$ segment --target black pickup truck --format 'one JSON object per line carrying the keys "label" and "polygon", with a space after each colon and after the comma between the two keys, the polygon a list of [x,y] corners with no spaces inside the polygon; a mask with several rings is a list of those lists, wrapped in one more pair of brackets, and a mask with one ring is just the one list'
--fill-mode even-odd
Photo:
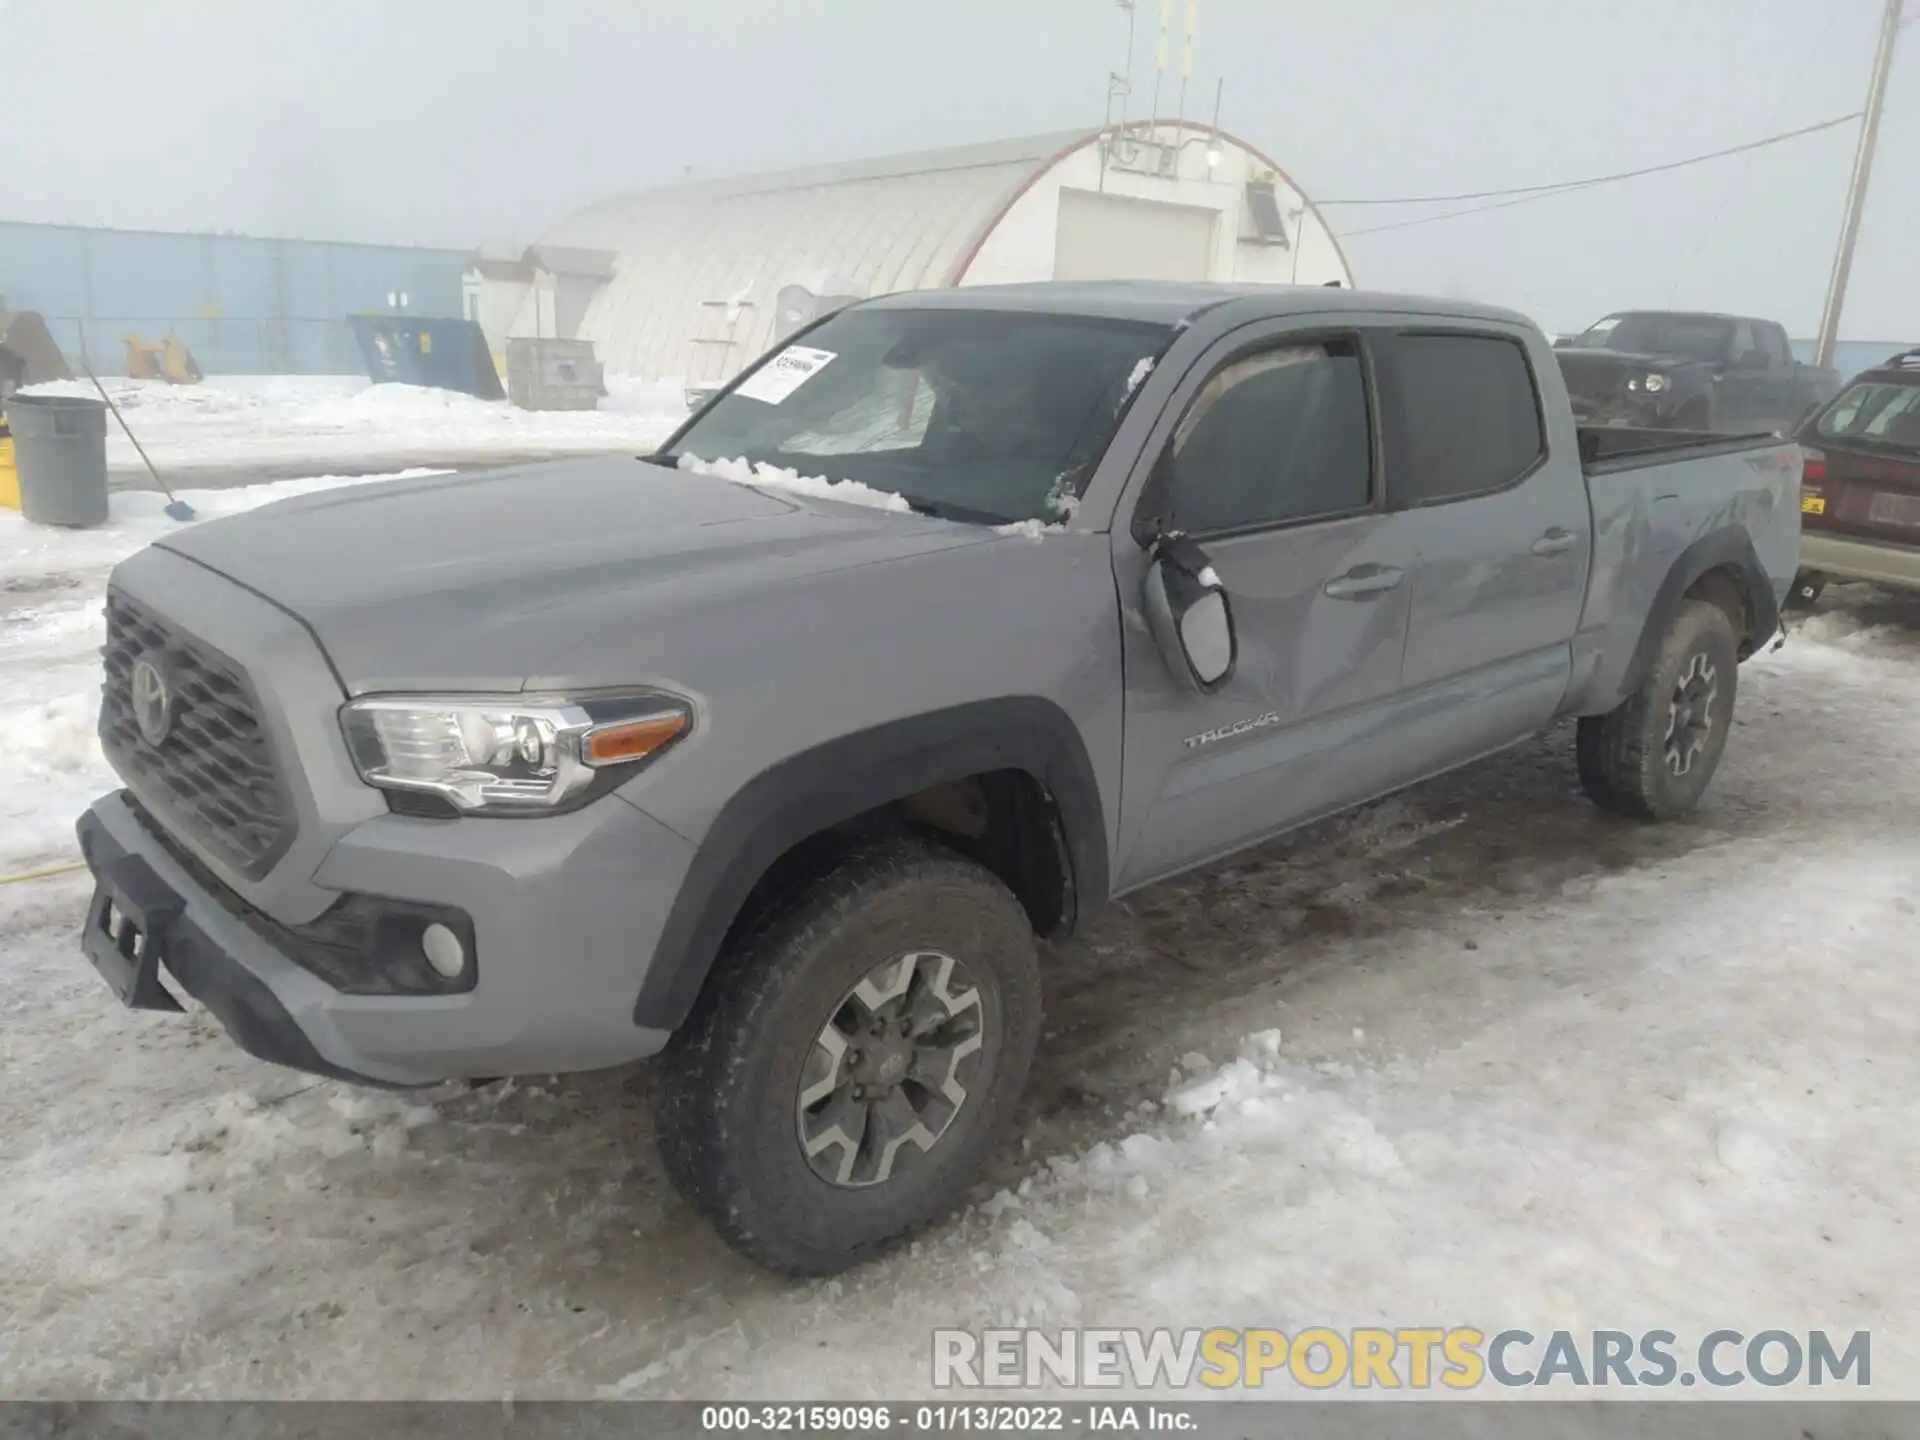
{"label": "black pickup truck", "polygon": [[1723,314],[1665,311],[1632,311],[1611,314],[1575,337],[1556,341],[1555,350],[1579,423],[1682,430],[1786,434],[1840,391],[1840,376],[1833,369],[1796,362],[1783,327],[1771,321]]}

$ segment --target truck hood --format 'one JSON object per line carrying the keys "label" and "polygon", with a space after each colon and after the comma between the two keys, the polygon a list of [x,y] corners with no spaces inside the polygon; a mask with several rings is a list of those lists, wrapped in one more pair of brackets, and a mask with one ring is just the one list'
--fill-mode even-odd
{"label": "truck hood", "polygon": [[1569,350],[1555,351],[1562,366],[1596,373],[1601,371],[1626,373],[1669,372],[1693,366],[1702,366],[1708,362],[1685,357],[1604,350]]}
{"label": "truck hood", "polygon": [[351,694],[389,689],[514,690],[541,678],[588,673],[579,661],[596,647],[643,648],[636,633],[714,604],[791,586],[813,576],[992,540],[991,529],[759,489],[621,457],[596,458],[346,487],[283,501],[172,534],[157,543],[253,591],[308,624]]}

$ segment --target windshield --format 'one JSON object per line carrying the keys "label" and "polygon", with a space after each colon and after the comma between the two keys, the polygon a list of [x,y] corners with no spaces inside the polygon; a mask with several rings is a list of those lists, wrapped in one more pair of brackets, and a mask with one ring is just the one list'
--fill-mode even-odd
{"label": "windshield", "polygon": [[1167,325],[1071,316],[950,309],[862,309],[839,313],[781,351],[695,421],[660,458],[761,463],[898,494],[918,508],[981,524],[1063,519],[1101,455],[1128,397],[1173,333]]}
{"label": "windshield", "polygon": [[1852,386],[1822,416],[1817,427],[1820,434],[1829,438],[1863,440],[1907,448],[1920,448],[1920,386],[1885,383],[1863,383]]}
{"label": "windshield", "polygon": [[1722,361],[1730,355],[1733,326],[1730,322],[1709,317],[1650,313],[1631,313],[1609,316],[1582,333],[1574,342],[1574,348],[1608,350],[1617,352],[1681,357],[1707,361]]}

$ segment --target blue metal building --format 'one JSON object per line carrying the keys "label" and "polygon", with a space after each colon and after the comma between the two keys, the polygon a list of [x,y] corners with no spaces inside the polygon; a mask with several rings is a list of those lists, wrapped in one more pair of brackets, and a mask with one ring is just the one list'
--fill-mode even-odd
{"label": "blue metal building", "polygon": [[0,296],[11,309],[40,311],[72,365],[90,364],[98,373],[125,373],[125,336],[136,333],[152,343],[171,333],[189,348],[205,374],[365,373],[348,318],[349,312],[398,308],[427,318],[462,315],[462,275],[471,257],[463,251],[226,235],[143,232],[0,221]]}

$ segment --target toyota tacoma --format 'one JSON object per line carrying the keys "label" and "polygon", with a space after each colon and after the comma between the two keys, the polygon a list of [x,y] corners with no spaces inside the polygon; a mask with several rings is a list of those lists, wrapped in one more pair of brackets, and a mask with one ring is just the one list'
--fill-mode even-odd
{"label": "toyota tacoma", "polygon": [[739,1251],[790,1274],[838,1271],[926,1224],[963,1197],[1012,1116],[1041,1034],[1042,940],[1065,938],[1110,900],[1492,753],[1575,716],[1579,780],[1605,810],[1660,822],[1696,804],[1727,745],[1740,662],[1772,638],[1799,549],[1800,450],[1772,440],[1577,429],[1554,353],[1531,322],[1504,310],[1343,290],[1135,283],[987,287],[880,298],[834,313],[747,369],[649,458],[601,458],[339,488],[176,532],[120,564],[109,583],[100,739],[122,782],[77,823],[96,886],[82,945],[124,1004],[168,1011],[197,1001],[253,1055],[338,1079],[390,1087],[656,1061],[659,1145],[673,1181]]}

